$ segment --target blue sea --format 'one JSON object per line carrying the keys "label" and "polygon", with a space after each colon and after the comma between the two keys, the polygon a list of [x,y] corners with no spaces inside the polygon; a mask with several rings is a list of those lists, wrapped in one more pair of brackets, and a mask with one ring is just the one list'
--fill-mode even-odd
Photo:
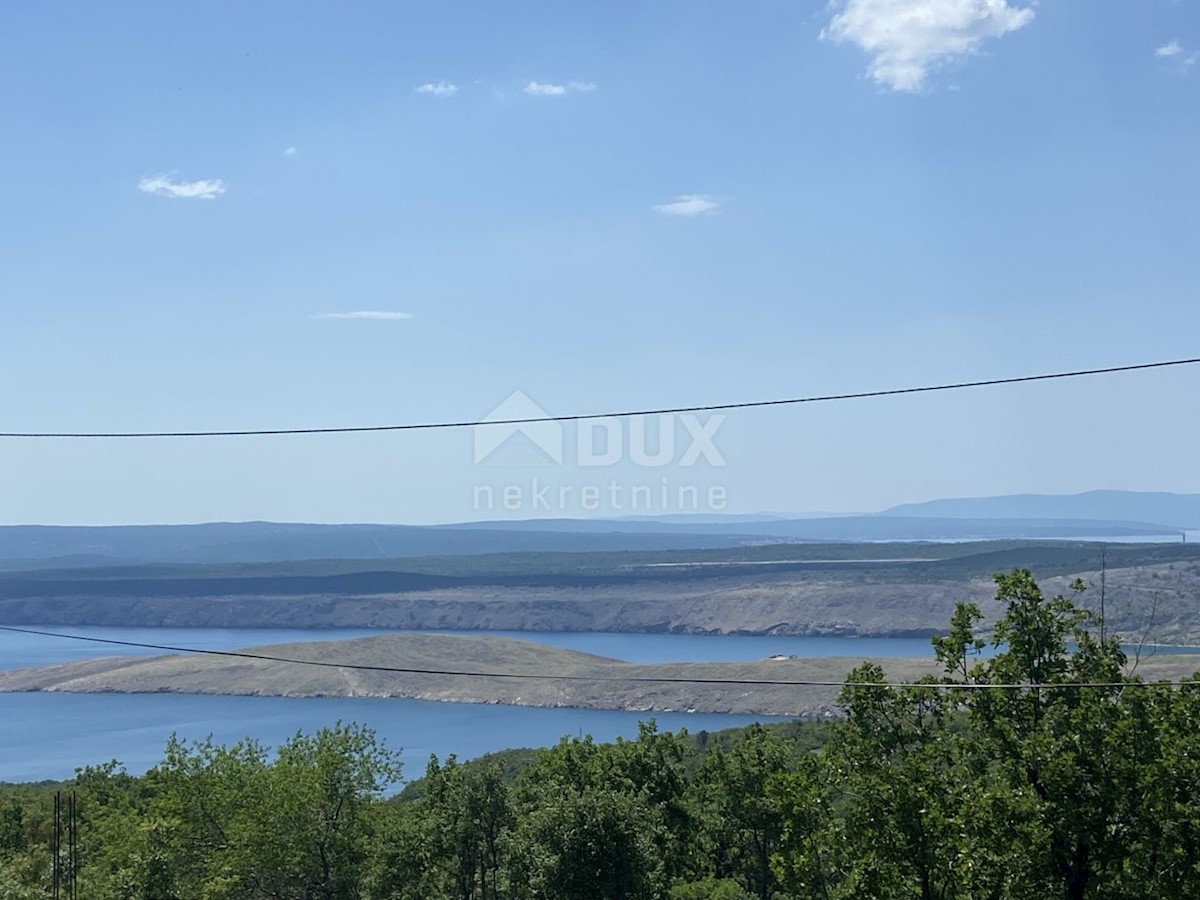
{"label": "blue sea", "polygon": [[[296,733],[342,722],[356,722],[373,727],[391,748],[402,750],[407,777],[420,776],[430,755],[456,754],[463,759],[510,747],[549,746],[565,735],[588,735],[603,741],[634,736],[646,713],[451,703],[394,699],[233,697],[169,694],[94,694],[26,693],[0,695],[0,782],[69,778],[76,767],[116,759],[137,774],[158,763],[169,735],[198,740],[210,735],[225,743],[250,735],[271,746]],[[774,656],[919,657],[932,655],[928,638],[849,638],[513,632],[486,632],[640,663],[748,661]],[[204,629],[184,628],[46,627],[51,630],[94,638],[218,650],[276,643],[353,638],[383,633],[364,629]],[[0,631],[0,670],[114,655],[153,655],[162,651]],[[769,718],[741,715],[662,712],[653,716],[663,729],[718,730]]]}

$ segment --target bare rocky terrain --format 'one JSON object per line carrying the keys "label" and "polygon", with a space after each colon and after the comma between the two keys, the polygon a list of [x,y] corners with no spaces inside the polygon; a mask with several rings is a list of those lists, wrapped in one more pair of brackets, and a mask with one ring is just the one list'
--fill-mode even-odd
{"label": "bare rocky terrain", "polygon": [[383,629],[444,629],[550,631],[679,632],[720,634],[869,635],[929,634],[945,623],[956,599],[984,600],[991,593],[988,583],[915,584],[763,576],[750,579],[740,577],[674,584],[650,580],[630,586],[471,586],[376,594],[229,595],[190,600],[167,597],[58,598],[0,602],[0,614],[6,623],[184,626],[203,627],[375,627]]}
{"label": "bare rocky terrain", "polygon": [[[932,634],[945,627],[956,601],[972,600],[988,614],[994,613],[992,580],[986,574],[950,577],[899,575],[893,568],[886,571],[757,572],[701,578],[648,578],[627,583],[483,584],[372,593],[227,594],[200,597],[104,595],[61,595],[0,599],[0,623],[23,624],[227,627],[275,627],[561,631],[661,632],[740,634],[897,636]],[[1176,562],[1109,570],[1106,575],[1106,612],[1110,625],[1133,639],[1188,645],[1200,644],[1200,562]],[[1042,579],[1047,591],[1065,591],[1073,578],[1081,577],[1090,585],[1081,602],[1098,610],[1100,573],[1093,569]]]}
{"label": "bare rocky terrain", "polygon": [[422,630],[470,630],[878,636],[926,636],[944,629],[958,600],[974,601],[989,618],[1000,612],[993,600],[993,574],[1028,567],[1050,593],[1067,591],[1076,577],[1089,585],[1080,603],[1098,612],[1103,604],[1108,628],[1135,642],[1200,646],[1200,544],[1104,545],[1088,542],[989,541],[970,544],[773,544],[742,548],[600,553],[513,553],[378,560],[315,560],[213,565],[148,565],[0,573],[0,625],[367,628]]}
{"label": "bare rocky terrain", "polygon": [[[243,651],[285,659],[315,661],[322,666],[214,655],[107,658],[0,673],[0,692],[49,691],[84,693],[192,693],[234,695],[306,697],[390,697],[459,702],[650,711],[728,712],[788,716],[830,716],[838,714],[837,693],[848,672],[865,660],[852,658],[786,659],[739,663],[637,665],[593,655],[504,638],[423,634],[400,634],[330,642],[268,645]],[[1142,659],[1137,672],[1148,679],[1183,677],[1200,669],[1200,656],[1166,655]],[[910,681],[935,672],[933,660],[877,659],[893,681]],[[425,670],[421,672],[376,671],[346,668],[350,665]],[[743,684],[713,683],[729,679],[763,682],[811,682],[807,684]],[[429,674],[428,670],[476,674]]]}

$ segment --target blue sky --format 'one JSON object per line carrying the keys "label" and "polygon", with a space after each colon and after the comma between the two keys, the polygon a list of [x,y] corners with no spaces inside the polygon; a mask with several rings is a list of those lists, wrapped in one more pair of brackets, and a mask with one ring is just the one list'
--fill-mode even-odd
{"label": "blue sky", "polygon": [[[1200,210],[1200,10],[1190,0],[847,0],[843,2],[357,3],[240,2],[6,5],[0,13],[0,148],[6,173],[0,229],[0,430],[150,430],[376,424],[483,417],[517,390],[552,414],[786,397],[1199,356]],[[0,522],[93,523],[246,520],[428,522],[529,515],[630,513],[608,505],[609,485],[722,488],[725,511],[867,510],[929,497],[1114,488],[1200,491],[1200,370],[1180,369],[1083,381],[730,414],[711,437],[723,464],[640,466],[626,447],[611,466],[580,466],[573,430],[561,465],[520,452],[476,462],[471,432],[147,442],[0,442]],[[552,509],[534,508],[531,479],[556,487]],[[524,493],[512,509],[480,498],[516,485]],[[605,502],[582,510],[577,493],[603,485]],[[674,501],[641,512],[690,512]],[[672,422],[681,456],[687,425]]]}

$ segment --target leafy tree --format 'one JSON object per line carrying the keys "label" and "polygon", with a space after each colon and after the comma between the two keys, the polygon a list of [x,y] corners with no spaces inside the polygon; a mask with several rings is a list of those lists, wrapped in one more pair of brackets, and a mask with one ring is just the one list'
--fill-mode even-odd
{"label": "leafy tree", "polygon": [[697,774],[697,792],[703,811],[703,824],[709,843],[713,872],[718,877],[734,877],[746,886],[754,896],[767,900],[774,895],[778,884],[770,863],[772,856],[778,849],[783,826],[781,798],[767,789],[771,779],[792,767],[795,756],[793,749],[777,734],[759,725],[750,725],[736,744],[727,752],[718,748],[706,756]]}
{"label": "leafy tree", "polygon": [[512,822],[512,814],[499,763],[494,763],[481,767],[464,767],[452,756],[441,766],[434,756],[427,769],[425,806],[430,862],[447,873],[454,897],[458,900],[495,900],[501,896],[502,841]]}
{"label": "leafy tree", "polygon": [[[647,781],[666,758],[655,751],[631,747],[629,742],[599,746],[589,738],[564,740],[554,747],[540,752],[524,772],[513,794],[517,824],[506,844],[511,861],[511,876],[514,896],[537,898],[608,898],[622,900],[658,896],[665,879],[662,847],[667,843],[664,810]],[[641,732],[637,743],[653,742],[656,728]]]}
{"label": "leafy tree", "polygon": [[[1019,570],[997,577],[997,600],[1005,604],[1005,611],[996,624],[993,642],[1000,651],[978,672],[980,682],[997,686],[1030,685],[978,690],[970,700],[971,729],[1010,791],[1022,801],[1016,806],[1033,821],[1042,840],[1025,854],[1029,887],[1072,900],[1081,900],[1102,887],[1097,876],[1119,874],[1124,842],[1115,828],[1128,792],[1123,774],[1134,745],[1119,739],[1121,722],[1131,711],[1125,700],[1124,656],[1117,637],[1096,638],[1088,629],[1095,621],[1069,597],[1045,597],[1029,571]],[[1084,590],[1081,581],[1071,585],[1076,595]],[[1069,653],[1069,641],[1077,646]]]}
{"label": "leafy tree", "polygon": [[684,883],[672,887],[668,893],[668,900],[753,900],[753,896],[742,889],[736,881],[731,879],[717,879],[709,877],[698,881]]}
{"label": "leafy tree", "polygon": [[772,856],[771,865],[778,882],[792,896],[828,899],[833,889],[833,871],[838,859],[838,849],[844,847],[842,820],[833,813],[833,792],[829,787],[831,780],[824,766],[828,758],[819,760],[811,756],[801,759],[795,770],[777,773],[769,781],[767,789],[780,811],[780,827],[779,850]]}
{"label": "leafy tree", "polygon": [[380,804],[377,811],[376,834],[371,858],[367,866],[365,897],[375,900],[428,900],[432,898],[453,898],[446,871],[432,856],[431,822],[423,799],[417,802]]}
{"label": "leafy tree", "polygon": [[607,756],[604,779],[609,786],[618,785],[651,811],[657,824],[653,832],[657,853],[663,864],[665,877],[671,880],[686,877],[698,864],[695,851],[697,822],[695,809],[689,794],[687,757],[689,753],[686,730],[676,734],[659,731],[655,721],[640,722],[636,740],[618,739]]}
{"label": "leafy tree", "polygon": [[865,664],[850,674],[841,698],[848,716],[829,748],[831,771],[838,787],[840,812],[843,822],[837,895],[849,897],[886,897],[910,895],[926,900],[947,897],[954,878],[962,782],[959,771],[962,749],[947,723],[952,711],[945,694],[932,685],[897,689],[886,687],[883,670],[874,664]]}
{"label": "leafy tree", "polygon": [[279,748],[272,762],[260,744],[246,740],[225,749],[208,740],[189,745],[172,738],[163,764],[144,778],[148,801],[126,789],[123,802],[103,802],[115,776],[89,777],[88,806],[93,812],[92,834],[105,836],[86,874],[98,897],[222,900],[268,897],[283,900],[345,900],[360,897],[366,860],[373,831],[374,801],[382,789],[400,775],[395,755],[379,747],[370,729],[339,724],[310,736],[299,734]]}
{"label": "leafy tree", "polygon": [[659,824],[646,806],[628,794],[595,788],[581,790],[568,787],[522,815],[512,846],[514,895],[535,900],[649,900],[660,896],[663,886],[663,862],[656,851],[655,840]]}

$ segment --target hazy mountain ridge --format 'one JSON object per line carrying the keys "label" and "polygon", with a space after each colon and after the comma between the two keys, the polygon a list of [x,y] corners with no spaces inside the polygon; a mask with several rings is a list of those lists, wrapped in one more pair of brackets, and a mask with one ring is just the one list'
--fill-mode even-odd
{"label": "hazy mountain ridge", "polygon": [[1007,519],[1014,518],[1050,518],[1126,520],[1169,524],[1179,530],[1200,529],[1200,494],[1096,490],[1071,495],[1037,494],[1021,494],[974,498],[942,499],[899,505],[883,511],[880,516]]}
{"label": "hazy mountain ridge", "polygon": [[0,560],[20,560],[25,568],[39,560],[86,558],[94,566],[98,560],[135,563],[217,563],[282,561],[329,558],[376,559],[427,555],[541,551],[572,552],[736,546],[749,540],[746,535],[724,535],[714,528],[710,534],[668,532],[661,534],[582,533],[549,530],[451,529],[435,526],[355,524],[342,525],[250,522],[184,525],[100,526],[0,526]]}
{"label": "hazy mountain ridge", "polygon": [[1173,539],[1187,528],[1200,527],[1200,495],[1100,491],[1076,495],[1014,495],[1006,497],[933,501],[896,507],[878,514],[813,517],[748,516],[501,520],[440,525],[320,524],[260,522],[122,526],[0,526],[0,571],[54,567],[63,568],[115,563],[237,563],[339,558],[368,559],[495,553],[678,550],[697,548],[732,548],[771,542],[935,541],[1147,537]]}

